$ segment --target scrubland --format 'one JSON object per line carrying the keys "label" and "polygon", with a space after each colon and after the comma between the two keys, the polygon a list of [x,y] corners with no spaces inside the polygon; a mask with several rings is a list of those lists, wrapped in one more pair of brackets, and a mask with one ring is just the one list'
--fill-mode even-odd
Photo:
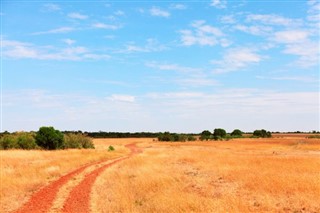
{"label": "scrubland", "polygon": [[115,158],[126,154],[129,151],[123,147],[121,143],[115,144],[111,140],[109,145],[115,146],[116,151],[112,152],[107,152],[108,146],[106,143],[102,147],[98,139],[95,142],[97,148],[93,150],[73,149],[52,151],[30,150],[0,150],[0,177],[1,181],[0,194],[1,198],[0,203],[0,212],[9,212],[16,209],[28,200],[32,193],[39,189],[43,186],[57,179],[63,175],[74,170],[79,167],[86,164]]}
{"label": "scrubland", "polygon": [[320,164],[320,141],[302,138],[276,139],[237,139],[229,141],[180,143],[143,143],[139,145],[145,148],[143,153],[111,168],[99,177],[93,189],[91,207],[92,212],[319,212],[320,188],[320,176],[319,172]]}
{"label": "scrubland", "polygon": [[[318,202],[320,198],[320,140],[302,137],[291,137],[287,135],[282,137],[263,139],[251,139],[247,138],[222,141],[171,143],[158,142],[151,139],[94,139],[96,150],[27,151],[17,150],[1,151],[1,211],[10,212],[23,204],[33,192],[52,181],[82,165],[92,162],[128,155],[129,151],[123,145],[136,142],[143,152],[126,159],[106,169],[96,180],[91,190],[90,205],[91,212],[320,212]],[[109,145],[116,147],[114,152],[107,151]]]}

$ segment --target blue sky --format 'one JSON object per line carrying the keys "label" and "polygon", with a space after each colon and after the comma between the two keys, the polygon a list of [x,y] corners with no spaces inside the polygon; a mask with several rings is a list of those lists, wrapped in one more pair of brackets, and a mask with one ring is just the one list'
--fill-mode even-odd
{"label": "blue sky", "polygon": [[200,132],[205,129],[224,128],[228,131],[238,128],[246,132],[264,128],[271,131],[304,131],[319,130],[319,41],[320,5],[319,1],[249,1],[245,0],[233,1],[224,0],[192,1],[3,1],[1,3],[1,66],[2,106],[1,131],[37,130],[41,126],[52,126],[61,130],[106,131],[147,131]]}

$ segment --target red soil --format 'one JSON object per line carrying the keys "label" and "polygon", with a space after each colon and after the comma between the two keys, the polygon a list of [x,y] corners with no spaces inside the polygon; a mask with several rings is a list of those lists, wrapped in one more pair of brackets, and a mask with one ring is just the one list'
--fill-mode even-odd
{"label": "red soil", "polygon": [[[89,206],[91,189],[97,177],[107,168],[134,155],[143,152],[134,144],[129,144],[125,146],[131,150],[130,155],[122,158],[117,159],[112,162],[105,165],[97,169],[86,175],[84,179],[75,187],[72,190],[63,207],[62,212],[66,212],[83,213],[90,212],[90,204]],[[52,205],[60,188],[70,180],[76,175],[82,172],[90,166],[94,165],[98,165],[104,162],[98,162],[89,164],[79,168],[76,170],[62,177],[41,189],[32,196],[29,201],[14,213],[41,213],[48,212]]]}

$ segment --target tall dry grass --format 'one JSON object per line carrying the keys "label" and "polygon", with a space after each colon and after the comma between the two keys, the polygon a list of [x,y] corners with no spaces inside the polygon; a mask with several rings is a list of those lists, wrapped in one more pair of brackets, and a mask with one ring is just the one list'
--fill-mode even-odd
{"label": "tall dry grass", "polygon": [[[9,212],[16,209],[28,200],[31,194],[50,182],[70,172],[83,165],[94,162],[111,159],[125,155],[129,152],[122,144],[112,140],[102,142],[97,139],[96,149],[91,150],[75,149],[52,151],[28,150],[12,150],[0,151],[0,203],[0,212]],[[115,146],[115,151],[111,152],[107,151],[109,145]]]}
{"label": "tall dry grass", "polygon": [[92,212],[320,212],[318,202],[320,198],[320,175],[319,171],[320,165],[320,141],[302,138],[276,138],[274,139],[239,139],[230,141],[218,142],[170,143],[141,143],[145,148],[143,153],[112,167],[104,172],[97,180],[92,193],[91,208]]}

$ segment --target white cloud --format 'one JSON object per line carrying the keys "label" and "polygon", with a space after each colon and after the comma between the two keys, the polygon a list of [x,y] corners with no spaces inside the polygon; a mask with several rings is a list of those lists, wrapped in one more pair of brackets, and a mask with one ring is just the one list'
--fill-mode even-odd
{"label": "white cloud", "polygon": [[315,0],[309,0],[308,3],[309,7],[308,11],[308,15],[307,17],[308,21],[315,22],[317,27],[319,28],[320,22],[320,2]]}
{"label": "white cloud", "polygon": [[70,45],[74,44],[76,41],[71,39],[63,39],[62,41],[67,44]]}
{"label": "white cloud", "polygon": [[199,20],[191,23],[191,27],[192,26],[194,30],[182,30],[180,31],[182,44],[186,46],[196,45],[197,44],[203,46],[213,46],[218,44],[222,44],[224,46],[229,46],[227,45],[231,42],[227,42],[227,38],[223,38],[224,35],[220,29],[209,25],[205,24],[205,21],[201,20]]}
{"label": "white cloud", "polygon": [[166,17],[166,18],[170,17],[170,13],[167,11],[159,9],[161,8],[156,7],[152,7],[149,11],[152,16]]}
{"label": "white cloud", "polygon": [[111,100],[115,101],[126,102],[132,103],[135,102],[135,96],[128,95],[124,95],[114,94],[111,96]]}
{"label": "white cloud", "polygon": [[100,29],[105,29],[116,30],[122,27],[118,25],[110,25],[102,23],[96,23],[92,25],[93,28]]}
{"label": "white cloud", "polygon": [[270,34],[273,30],[273,28],[272,27],[259,25],[253,26],[237,25],[233,27],[237,30],[238,30],[254,35],[266,35]]}
{"label": "white cloud", "polygon": [[302,20],[298,19],[291,19],[283,17],[278,15],[272,14],[251,14],[247,16],[246,20],[250,22],[260,22],[263,24],[269,25],[288,26],[298,26],[302,24]]}
{"label": "white cloud", "polygon": [[222,16],[220,20],[222,23],[227,24],[232,24],[236,23],[236,20],[234,16],[232,15],[224,15],[226,16]]}
{"label": "white cloud", "polygon": [[57,11],[61,10],[60,6],[56,4],[50,3],[46,3],[48,4],[44,4],[44,10],[49,11]]}
{"label": "white cloud", "polygon": [[183,4],[171,4],[170,7],[170,9],[180,10],[184,10],[187,9],[187,6]]}
{"label": "white cloud", "polygon": [[68,16],[69,18],[76,19],[84,20],[88,18],[88,17],[89,16],[78,13],[69,13]]}
{"label": "white cloud", "polygon": [[214,69],[214,73],[225,73],[242,69],[250,65],[254,64],[258,64],[263,58],[261,55],[257,54],[255,50],[254,49],[246,48],[237,48],[235,49],[231,49],[226,52],[223,57],[222,60],[213,60],[212,63],[219,66],[217,67],[219,68]]}
{"label": "white cloud", "polygon": [[309,35],[309,32],[301,30],[288,30],[286,31],[282,31],[276,32],[273,39],[277,42],[282,43],[300,43],[306,41]]}
{"label": "white cloud", "polygon": [[125,15],[124,11],[120,10],[118,10],[114,12],[115,15],[120,16],[124,16]]}
{"label": "white cloud", "polygon": [[174,71],[186,73],[190,72],[194,73],[195,72],[199,72],[202,70],[198,68],[188,67],[182,66],[177,64],[163,63],[153,62],[149,62],[145,64],[148,67],[154,68],[156,69],[170,71]]}
{"label": "white cloud", "polygon": [[3,40],[2,45],[2,53],[4,57],[8,58],[19,59],[23,59],[23,58],[27,59],[46,60],[65,60],[78,61],[87,59],[90,60],[103,60],[108,59],[111,57],[106,54],[100,54],[94,53],[84,47],[78,46],[72,46],[65,48],[60,49],[51,47],[41,46],[36,46],[32,44],[28,43],[19,42],[17,41]]}
{"label": "white cloud", "polygon": [[74,31],[75,29],[71,27],[59,27],[61,28],[52,29],[52,30],[37,32],[31,34],[34,35],[38,35],[49,34],[53,34],[66,33]]}
{"label": "white cloud", "polygon": [[319,81],[320,80],[315,77],[298,76],[280,76],[276,77],[260,76],[256,76],[257,79],[275,80],[280,81],[299,81],[308,83],[319,82]]}
{"label": "white cloud", "polygon": [[225,0],[212,0],[210,5],[219,9],[223,9],[227,7],[227,1]]}
{"label": "white cloud", "polygon": [[120,53],[128,53],[145,52],[155,52],[162,51],[166,49],[167,49],[167,47],[161,44],[155,39],[149,38],[148,40],[147,38],[146,44],[143,46],[139,46],[132,42],[126,45],[125,49],[123,50],[117,51]]}
{"label": "white cloud", "polygon": [[319,44],[318,42],[304,41],[306,42],[301,42],[297,43],[287,44],[283,52],[287,54],[289,54],[299,56],[298,60],[295,64],[306,68],[314,66],[319,66],[320,51]]}
{"label": "white cloud", "polygon": [[189,78],[183,78],[176,80],[177,83],[186,87],[200,87],[211,86],[215,86],[219,85],[218,81],[210,79],[211,78],[205,77],[198,77],[192,76]]}

